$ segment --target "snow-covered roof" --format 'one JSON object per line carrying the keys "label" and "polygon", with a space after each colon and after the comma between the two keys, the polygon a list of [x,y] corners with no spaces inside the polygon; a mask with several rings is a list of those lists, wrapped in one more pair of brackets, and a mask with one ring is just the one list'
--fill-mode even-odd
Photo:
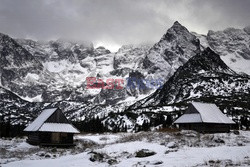
{"label": "snow-covered roof", "polygon": [[198,113],[194,113],[190,114],[185,114],[183,115],[174,122],[177,123],[188,123],[192,122],[193,123],[197,123],[202,122],[201,115]]}
{"label": "snow-covered roof", "polygon": [[56,108],[51,108],[49,109],[44,109],[38,117],[28,126],[23,130],[25,131],[38,131],[38,130],[47,119],[58,109]]}
{"label": "snow-covered roof", "polygon": [[235,122],[234,122],[220,111],[220,110],[215,104],[207,103],[193,102],[192,105],[197,111],[196,113],[186,113],[184,114],[175,121],[174,123],[196,123],[200,122],[207,123],[211,123],[230,124],[235,124]]}
{"label": "snow-covered roof", "polygon": [[75,133],[80,133],[73,125],[66,123],[44,123],[39,130],[39,131],[48,132],[60,132]]}
{"label": "snow-covered roof", "polygon": [[51,108],[49,109],[44,109],[38,117],[28,126],[24,129],[24,131],[35,132],[33,131],[48,132],[60,132],[75,133],[79,133],[79,132],[72,124],[68,123],[50,123],[44,122],[58,109],[56,108]]}

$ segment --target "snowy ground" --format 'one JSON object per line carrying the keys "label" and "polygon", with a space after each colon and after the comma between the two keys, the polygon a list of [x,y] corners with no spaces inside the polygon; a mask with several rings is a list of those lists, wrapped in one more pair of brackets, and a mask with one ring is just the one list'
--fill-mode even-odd
{"label": "snowy ground", "polygon": [[163,167],[168,166],[246,166],[250,166],[250,131],[240,131],[240,134],[231,133],[209,134],[201,134],[191,131],[183,131],[179,132],[155,132],[125,133],[93,135],[93,134],[75,136],[77,146],[72,149],[41,148],[27,144],[24,139],[17,138],[11,139],[0,139],[0,166],[16,166],[21,167],[34,166],[38,167],[51,166],[69,167],[70,166],[94,166],[98,167],[107,166],[128,167],[153,166]]}

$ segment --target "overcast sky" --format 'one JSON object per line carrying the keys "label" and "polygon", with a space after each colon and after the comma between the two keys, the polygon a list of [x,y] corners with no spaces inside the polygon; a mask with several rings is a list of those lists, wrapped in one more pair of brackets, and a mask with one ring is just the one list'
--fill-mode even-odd
{"label": "overcast sky", "polygon": [[8,34],[12,37],[19,38],[29,38],[37,40],[48,40],[61,38],[92,41],[96,46],[103,45],[114,51],[120,46],[124,44],[133,44],[145,42],[157,42],[172,24],[177,20],[191,31],[206,34],[209,29],[216,30],[221,30],[227,27],[232,27],[241,28],[250,25],[250,0],[159,0],[0,0],[0,32]]}

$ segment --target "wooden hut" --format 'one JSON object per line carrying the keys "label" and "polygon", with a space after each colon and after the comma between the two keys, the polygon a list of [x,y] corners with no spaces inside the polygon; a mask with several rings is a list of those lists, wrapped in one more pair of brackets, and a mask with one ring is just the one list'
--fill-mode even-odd
{"label": "wooden hut", "polygon": [[231,125],[236,124],[232,120],[222,113],[218,107],[214,104],[206,103],[194,102],[189,105],[189,106],[185,113],[177,119],[174,123],[174,124],[178,124],[180,129],[193,130],[204,133],[210,133],[229,132],[230,130]]}
{"label": "wooden hut", "polygon": [[70,123],[70,122],[59,108],[52,108],[48,109],[44,109],[38,117],[28,126],[23,130],[28,133],[28,137],[27,142],[34,145],[49,146],[65,146],[65,147],[74,145],[73,140],[73,135],[80,132]]}

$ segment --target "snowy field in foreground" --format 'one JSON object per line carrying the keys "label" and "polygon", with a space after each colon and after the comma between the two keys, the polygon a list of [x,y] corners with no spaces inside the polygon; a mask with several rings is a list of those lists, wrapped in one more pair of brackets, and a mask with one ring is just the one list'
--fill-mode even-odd
{"label": "snowy field in foreground", "polygon": [[[188,166],[250,166],[250,131],[240,131],[239,135],[233,133],[209,134],[201,134],[191,131],[183,131],[181,132],[166,133],[156,132],[144,132],[133,134],[127,133],[92,135],[79,135],[75,137],[77,145],[74,149],[40,148],[36,146],[32,146],[26,143],[25,144],[25,139],[18,139],[6,140],[0,139],[0,166],[16,166],[21,167],[34,166],[38,167],[51,166],[69,167],[78,166],[94,166],[98,167],[107,166],[128,167],[133,166],[181,166],[179,167]],[[147,153],[148,152],[153,153],[149,155],[139,154],[139,151]]]}

